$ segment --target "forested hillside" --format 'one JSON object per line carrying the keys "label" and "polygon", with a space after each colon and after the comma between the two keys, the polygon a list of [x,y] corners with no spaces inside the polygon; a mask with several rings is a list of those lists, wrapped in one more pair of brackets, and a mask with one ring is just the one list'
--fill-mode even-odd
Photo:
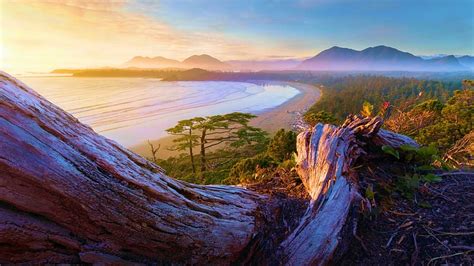
{"label": "forested hillside", "polygon": [[325,111],[332,114],[335,118],[341,121],[350,113],[357,113],[361,108],[364,102],[370,102],[374,107],[374,111],[377,112],[384,102],[388,102],[392,105],[401,108],[405,108],[414,102],[419,102],[430,99],[437,99],[443,102],[447,100],[452,95],[454,90],[461,88],[461,81],[444,81],[420,80],[412,78],[394,78],[382,76],[347,76],[331,81],[324,82],[328,85],[324,88],[322,98],[309,110],[309,114],[321,111]]}
{"label": "forested hillside", "polygon": [[[386,121],[385,127],[398,133],[404,134],[412,137],[420,144],[433,147],[450,162],[457,167],[462,165],[472,167],[473,162],[472,155],[474,151],[472,131],[474,112],[474,93],[472,81],[454,82],[431,81],[411,79],[398,79],[394,78],[361,76],[362,77],[348,77],[325,88],[321,100],[311,107],[305,115],[305,119],[308,123],[313,125],[319,122],[338,124],[349,114],[360,112],[365,115],[382,115]],[[456,160],[451,153],[456,153],[455,157],[462,157]]]}

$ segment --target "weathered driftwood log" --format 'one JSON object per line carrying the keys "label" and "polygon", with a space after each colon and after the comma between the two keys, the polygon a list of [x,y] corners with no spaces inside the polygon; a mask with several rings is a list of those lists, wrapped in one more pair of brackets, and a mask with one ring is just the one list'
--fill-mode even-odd
{"label": "weathered driftwood log", "polygon": [[[228,186],[199,186],[168,178],[159,167],[98,134],[15,79],[5,74],[0,74],[0,262],[29,262],[40,263],[51,262],[124,263],[128,262],[192,264],[264,263],[299,264],[323,264],[333,259],[344,240],[351,236],[354,223],[349,214],[362,198],[358,193],[357,176],[351,167],[357,158],[364,155],[364,145],[370,141],[376,145],[416,144],[409,138],[379,129],[382,123],[379,118],[350,117],[343,126],[319,125],[298,135],[298,171],[312,200],[310,206],[296,228],[290,232],[279,230],[272,236],[272,228],[287,222],[277,219],[282,208],[274,199],[243,188]],[[270,245],[267,238],[285,240]],[[268,256],[269,247],[274,256]]]}
{"label": "weathered driftwood log", "polygon": [[357,172],[351,169],[355,161],[366,153],[363,148],[369,141],[374,145],[388,145],[395,147],[405,144],[417,146],[416,142],[405,136],[379,129],[383,123],[380,117],[373,118],[354,116],[349,116],[341,127],[318,124],[312,129],[300,133],[297,140],[297,171],[312,199],[309,208],[298,226],[282,244],[283,256],[285,263],[296,265],[325,264],[331,260],[339,247],[343,253],[342,243],[347,242],[347,236],[356,232],[357,220],[349,216],[352,207],[357,207],[364,199],[359,193]]}

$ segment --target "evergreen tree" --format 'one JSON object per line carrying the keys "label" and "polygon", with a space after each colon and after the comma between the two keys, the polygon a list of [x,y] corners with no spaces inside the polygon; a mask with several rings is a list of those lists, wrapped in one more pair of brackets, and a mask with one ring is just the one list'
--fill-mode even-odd
{"label": "evergreen tree", "polygon": [[274,160],[278,162],[282,162],[291,158],[292,154],[296,151],[296,134],[292,131],[285,131],[285,129],[280,129],[275,135],[272,139],[269,145],[267,150],[267,154]]}

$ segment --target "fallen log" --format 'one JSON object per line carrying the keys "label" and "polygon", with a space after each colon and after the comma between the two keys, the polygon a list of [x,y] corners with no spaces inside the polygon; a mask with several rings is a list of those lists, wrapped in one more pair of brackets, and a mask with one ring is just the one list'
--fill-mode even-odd
{"label": "fallen log", "polygon": [[358,157],[366,155],[365,145],[390,145],[396,147],[404,144],[417,145],[414,141],[404,136],[380,129],[382,119],[352,116],[340,127],[320,124],[298,135],[298,172],[311,198],[309,208],[296,226],[286,225],[288,230],[271,230],[287,223],[281,219],[282,204],[274,198],[244,188],[232,186],[205,186],[190,184],[167,177],[160,167],[129,151],[118,144],[101,136],[9,75],[0,73],[0,263],[100,263],[215,264],[250,263],[299,265],[324,264],[337,258],[338,252],[343,252],[344,242],[351,237],[357,219],[352,214],[364,200],[358,191],[357,172],[351,169]]}

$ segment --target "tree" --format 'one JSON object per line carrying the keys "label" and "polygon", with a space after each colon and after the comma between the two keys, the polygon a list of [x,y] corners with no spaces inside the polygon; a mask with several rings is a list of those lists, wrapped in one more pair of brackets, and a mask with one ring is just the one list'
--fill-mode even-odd
{"label": "tree", "polygon": [[215,146],[223,144],[229,144],[234,147],[242,146],[242,145],[263,140],[265,136],[265,132],[258,128],[252,127],[248,125],[250,119],[256,117],[254,115],[246,113],[235,112],[230,114],[210,116],[203,118],[199,117],[193,119],[196,121],[195,128],[200,130],[200,147],[201,169],[201,176],[203,179],[203,175],[207,168],[206,163],[206,151]]}
{"label": "tree", "polygon": [[463,80],[462,83],[463,89],[466,90],[472,90],[474,87],[474,80]]}
{"label": "tree", "polygon": [[194,165],[193,147],[198,146],[200,151],[200,171],[201,179],[204,179],[204,174],[207,169],[207,151],[213,147],[220,145],[227,144],[233,147],[238,147],[247,144],[264,141],[266,133],[260,129],[248,125],[250,119],[256,116],[246,113],[235,112],[227,114],[202,117],[196,117],[186,120],[179,121],[176,126],[167,130],[171,134],[182,136],[174,140],[177,144],[177,149],[181,150],[188,149],[193,166],[193,172],[196,173]]}
{"label": "tree", "polygon": [[440,114],[436,118],[434,122],[421,129],[415,136],[416,140],[425,145],[435,145],[439,150],[444,151],[448,149],[472,130],[474,115],[474,90],[463,90],[461,91],[455,91],[454,96],[450,98],[442,108]]}
{"label": "tree", "polygon": [[385,124],[387,128],[395,132],[411,136],[414,136],[419,133],[419,131],[432,124],[441,116],[441,111],[444,105],[440,101],[436,100],[428,100],[414,106],[411,110],[407,111],[403,111],[398,108],[396,109],[396,113],[389,117]]}
{"label": "tree", "polygon": [[190,157],[193,173],[196,174],[196,169],[194,159],[193,148],[199,144],[198,141],[199,135],[194,134],[195,128],[195,119],[184,120],[178,121],[178,124],[174,127],[166,130],[170,135],[180,136],[172,141],[177,144],[172,148],[180,151],[188,150]]}
{"label": "tree", "polygon": [[151,158],[154,163],[157,163],[158,161],[158,159],[156,155],[159,150],[161,147],[160,143],[156,148],[155,148],[154,144],[148,140],[147,139],[148,144],[150,147],[150,151],[152,155],[152,158]]}
{"label": "tree", "polygon": [[271,168],[277,165],[267,154],[262,153],[250,158],[246,158],[242,159],[233,166],[230,171],[228,177],[226,181],[227,183],[240,184],[246,184],[262,180],[255,180],[256,172],[257,167],[264,168]]}
{"label": "tree", "polygon": [[318,123],[331,124],[335,124],[339,121],[330,113],[325,111],[321,111],[317,112],[308,111],[304,116],[304,120],[309,124],[311,125],[315,125]]}
{"label": "tree", "polygon": [[279,129],[275,135],[272,139],[269,145],[267,150],[267,154],[274,160],[278,162],[282,162],[291,158],[292,154],[296,151],[296,134],[292,131],[285,131],[285,129]]}

